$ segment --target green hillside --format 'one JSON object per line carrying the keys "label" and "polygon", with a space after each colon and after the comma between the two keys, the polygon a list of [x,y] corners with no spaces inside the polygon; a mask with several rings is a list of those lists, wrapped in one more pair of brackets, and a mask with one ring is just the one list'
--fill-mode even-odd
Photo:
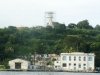
{"label": "green hillside", "polygon": [[78,24],[71,23],[66,26],[65,24],[61,24],[57,22],[55,22],[53,23],[54,27],[53,29],[51,26],[44,27],[40,26],[28,28],[29,27],[18,27],[10,26],[6,28],[0,29],[0,64],[4,64],[2,62],[6,59],[12,59],[17,57],[28,56],[31,54],[33,54],[35,52],[39,54],[48,54],[52,53],[59,54],[63,52],[77,52],[75,51],[82,52],[91,53],[91,52],[95,53],[96,57],[95,62],[96,60],[95,65],[99,67],[100,67],[100,25],[96,25],[95,27],[90,26],[88,20],[84,20],[77,23]]}

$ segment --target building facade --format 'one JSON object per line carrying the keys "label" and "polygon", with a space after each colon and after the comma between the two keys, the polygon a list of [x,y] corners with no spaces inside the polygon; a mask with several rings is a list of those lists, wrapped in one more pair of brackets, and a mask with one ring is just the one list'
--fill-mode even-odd
{"label": "building facade", "polygon": [[61,59],[60,61],[55,61],[54,65],[55,63],[55,69],[57,69],[69,71],[93,71],[95,67],[94,66],[95,57],[94,53],[88,53],[78,52],[75,52],[71,53],[61,53],[61,57],[60,55]]}
{"label": "building facade", "polygon": [[11,69],[30,69],[30,64],[31,66],[30,62],[22,59],[16,58],[18,59],[16,59],[9,61],[10,70]]}
{"label": "building facade", "polygon": [[[34,58],[34,55],[31,56],[33,58],[34,61],[33,64],[38,66],[51,66],[51,64],[54,65],[54,61],[53,61],[55,59],[55,60],[60,60],[60,56],[56,54],[36,54]],[[46,65],[49,61],[51,63],[50,65]],[[35,59],[35,60],[34,59]]]}

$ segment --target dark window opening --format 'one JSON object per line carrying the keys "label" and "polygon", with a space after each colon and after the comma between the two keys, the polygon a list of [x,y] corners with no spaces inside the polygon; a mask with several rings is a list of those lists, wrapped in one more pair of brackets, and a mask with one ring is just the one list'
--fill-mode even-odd
{"label": "dark window opening", "polygon": [[21,63],[15,63],[15,69],[21,69]]}
{"label": "dark window opening", "polygon": [[86,57],[84,57],[84,61],[86,61]]}
{"label": "dark window opening", "polygon": [[71,66],[71,63],[69,63],[69,66]]}
{"label": "dark window opening", "polygon": [[62,66],[65,67],[67,66],[66,63],[63,63]]}
{"label": "dark window opening", "polygon": [[74,63],[74,66],[76,66],[76,63]]}

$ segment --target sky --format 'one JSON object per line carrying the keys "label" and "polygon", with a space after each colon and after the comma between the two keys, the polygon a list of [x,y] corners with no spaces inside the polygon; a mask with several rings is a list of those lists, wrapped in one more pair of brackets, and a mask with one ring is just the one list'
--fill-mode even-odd
{"label": "sky", "polygon": [[100,0],[0,0],[0,28],[2,28],[10,26],[17,26],[15,27],[22,26],[28,27],[39,26],[45,26],[45,12],[50,12],[48,11],[54,12],[53,16],[53,21],[55,21],[61,23],[65,23],[66,25],[66,27],[69,23],[73,23],[77,24],[80,21],[84,20],[88,20],[91,26],[92,25],[94,27],[98,24],[100,24]]}

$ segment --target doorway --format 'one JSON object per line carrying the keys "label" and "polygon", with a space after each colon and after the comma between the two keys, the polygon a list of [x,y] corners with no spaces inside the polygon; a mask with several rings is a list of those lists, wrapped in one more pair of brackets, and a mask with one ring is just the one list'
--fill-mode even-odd
{"label": "doorway", "polygon": [[15,63],[15,69],[21,69],[21,64],[22,63],[19,62]]}

